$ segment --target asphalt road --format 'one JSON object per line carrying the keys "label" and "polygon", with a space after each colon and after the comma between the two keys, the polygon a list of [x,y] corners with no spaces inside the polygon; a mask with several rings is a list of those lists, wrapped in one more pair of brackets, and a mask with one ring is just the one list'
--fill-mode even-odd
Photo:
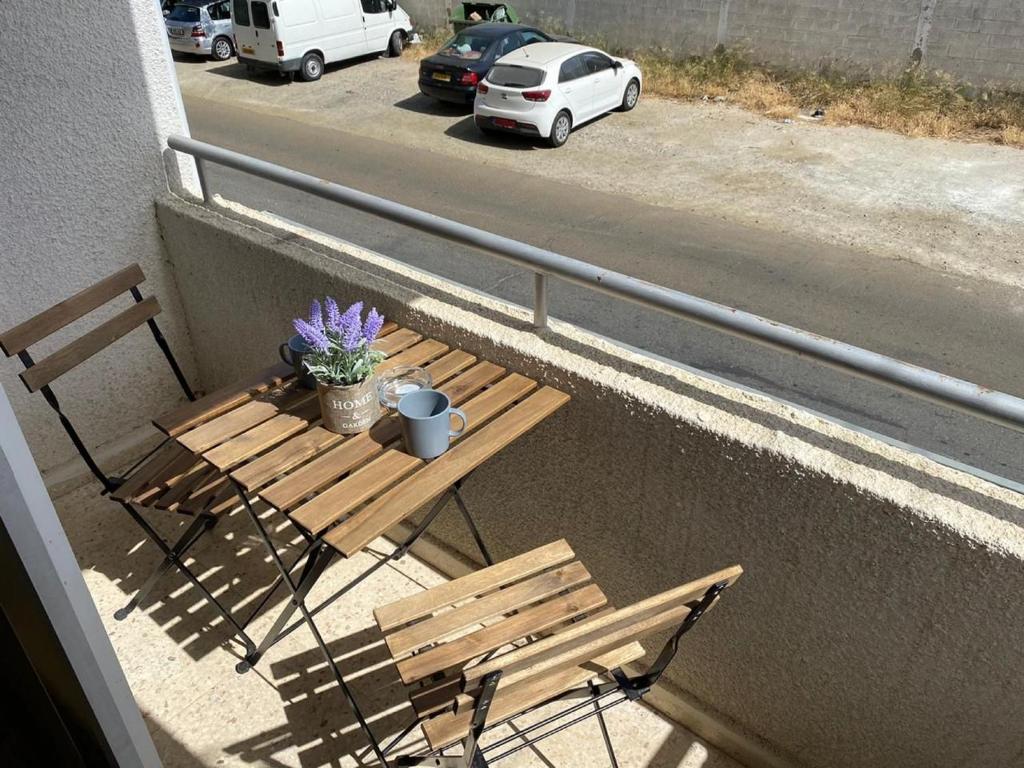
{"label": "asphalt road", "polygon": [[[787,237],[576,187],[509,171],[453,162],[449,157],[319,127],[225,103],[185,97],[186,111],[195,137],[593,263],[1014,394],[1024,393],[1018,351],[1023,304],[1015,289],[933,271],[916,265]],[[551,281],[549,314],[653,353],[902,441],[1023,483],[1022,435],[775,351],[583,289]],[[532,304],[532,275],[503,261],[234,171],[207,166],[213,189],[227,198],[286,217],[441,276],[525,306]]]}

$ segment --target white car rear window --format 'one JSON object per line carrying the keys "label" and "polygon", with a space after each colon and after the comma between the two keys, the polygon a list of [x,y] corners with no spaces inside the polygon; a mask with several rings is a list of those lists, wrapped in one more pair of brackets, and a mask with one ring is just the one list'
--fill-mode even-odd
{"label": "white car rear window", "polygon": [[487,78],[489,82],[499,86],[518,88],[529,88],[539,86],[543,81],[546,73],[542,70],[536,68],[513,65],[499,65],[492,68]]}

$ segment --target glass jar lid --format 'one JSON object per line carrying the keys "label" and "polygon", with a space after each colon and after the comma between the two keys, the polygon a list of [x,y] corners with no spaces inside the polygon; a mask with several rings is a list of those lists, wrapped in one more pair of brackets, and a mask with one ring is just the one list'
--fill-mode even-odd
{"label": "glass jar lid", "polygon": [[403,396],[412,392],[433,387],[431,375],[423,368],[414,366],[401,366],[388,371],[378,377],[378,394],[380,403],[387,408],[395,409]]}

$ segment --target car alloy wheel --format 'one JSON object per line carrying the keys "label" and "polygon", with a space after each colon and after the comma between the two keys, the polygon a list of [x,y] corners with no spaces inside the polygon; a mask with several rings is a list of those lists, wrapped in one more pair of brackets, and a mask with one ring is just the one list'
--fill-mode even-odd
{"label": "car alloy wheel", "polygon": [[627,88],[625,101],[627,109],[631,109],[636,106],[639,96],[639,85],[635,80],[630,82]]}
{"label": "car alloy wheel", "polygon": [[571,127],[571,123],[569,117],[564,114],[560,114],[556,119],[553,132],[554,138],[559,145],[563,144],[567,141]]}
{"label": "car alloy wheel", "polygon": [[232,52],[231,45],[225,38],[218,38],[214,43],[214,57],[218,60],[225,60],[231,57]]}

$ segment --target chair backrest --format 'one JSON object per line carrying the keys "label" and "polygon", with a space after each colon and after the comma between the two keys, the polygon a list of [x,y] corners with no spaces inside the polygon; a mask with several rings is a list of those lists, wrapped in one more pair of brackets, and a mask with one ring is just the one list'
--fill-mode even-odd
{"label": "chair backrest", "polygon": [[[0,333],[0,348],[7,357],[17,355],[26,368],[19,376],[30,392],[40,391],[59,416],[62,424],[90,468],[109,491],[112,482],[98,467],[60,406],[49,385],[54,381],[141,325],[147,324],[187,397],[193,401],[195,397],[154,319],[160,311],[159,301],[153,296],[144,298],[137,287],[145,278],[139,264],[132,264],[12,328]],[[28,348],[34,345],[113,300],[125,292],[129,292],[136,303],[38,361],[34,360]]]}
{"label": "chair backrest", "polygon": [[504,654],[487,659],[466,669],[462,676],[463,692],[473,691],[490,673],[501,672],[501,687],[508,687],[529,679],[585,663],[605,653],[664,629],[685,626],[686,619],[700,607],[701,615],[718,601],[718,594],[737,580],[742,573],[742,567],[735,565],[620,609],[603,612],[580,621],[557,633]]}

